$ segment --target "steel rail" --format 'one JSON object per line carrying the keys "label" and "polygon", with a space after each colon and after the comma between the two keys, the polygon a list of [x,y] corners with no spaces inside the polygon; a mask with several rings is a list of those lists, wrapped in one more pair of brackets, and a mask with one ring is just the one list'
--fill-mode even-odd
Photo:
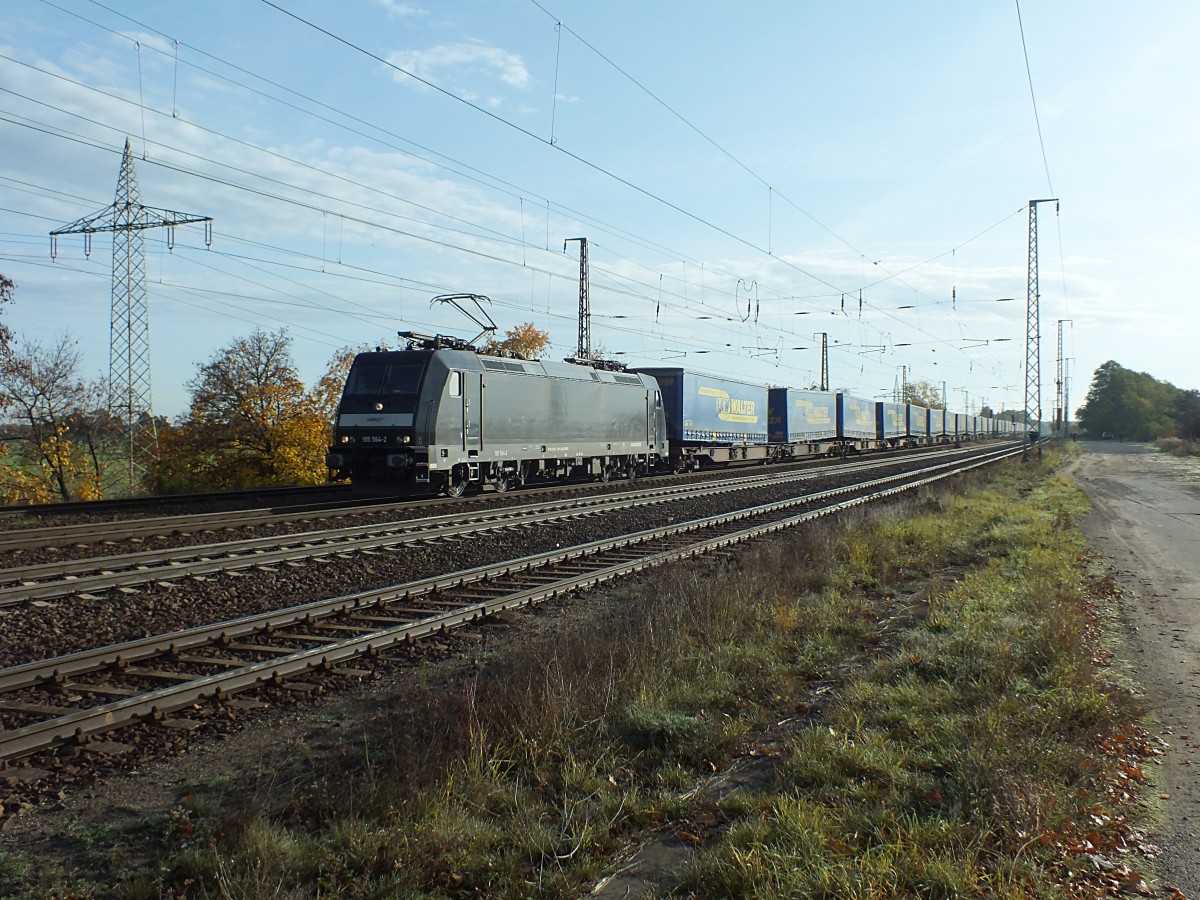
{"label": "steel rail", "polygon": [[807,470],[755,475],[715,485],[710,483],[652,487],[633,491],[472,512],[464,519],[462,511],[396,523],[377,523],[295,534],[50,563],[0,571],[0,608],[73,595],[91,595],[114,588],[291,563],[345,553],[393,547],[405,544],[601,514],[636,506],[676,501],[700,494],[724,494],[766,486],[807,481],[830,473],[842,475],[896,465],[894,461],[868,460],[818,472]]}
{"label": "steel rail", "polygon": [[[381,498],[377,497],[290,506],[284,509],[274,508],[193,513],[106,522],[101,528],[95,523],[41,526],[0,531],[0,553],[54,546],[108,542],[168,534],[186,534],[246,527],[275,525],[327,518],[338,518],[368,512],[389,512],[402,509],[418,509],[423,506],[448,502],[441,498]],[[219,495],[182,495],[178,501],[196,501]],[[563,489],[572,485],[556,485],[534,490],[539,493]],[[919,451],[930,455],[950,452],[941,448]],[[911,451],[902,456],[889,455],[888,460],[911,459]],[[472,501],[453,501],[459,511]],[[347,485],[326,486],[332,494],[338,487],[348,491]],[[825,468],[836,470],[836,464]],[[165,504],[171,498],[161,498]],[[257,492],[247,491],[252,496]]]}
{"label": "steel rail", "polygon": [[41,503],[0,504],[0,520],[16,518],[45,517],[83,513],[136,512],[143,509],[152,511],[157,508],[211,502],[226,502],[257,498],[274,498],[285,499],[296,496],[347,493],[351,490],[349,484],[332,483],[328,484],[271,488],[256,488],[183,494],[170,494],[147,497],[133,497]]}
{"label": "steel rail", "polygon": [[362,498],[355,500],[313,502],[286,507],[182,514],[138,519],[23,528],[0,532],[0,553],[54,546],[108,542],[169,534],[183,534],[264,525],[271,525],[325,518],[336,518],[377,511],[385,511],[410,504],[376,498]]}
{"label": "steel rail", "polygon": [[[156,653],[176,651],[260,631],[268,623],[311,622],[314,614],[328,615],[335,610],[377,608],[386,611],[386,604],[518,572],[525,575],[552,564],[597,557],[613,551],[630,555],[634,547],[786,510],[795,506],[827,501],[819,508],[670,548],[602,564],[532,587],[525,587],[411,621],[227,671],[83,710],[72,711],[46,721],[0,732],[0,763],[73,740],[81,743],[124,724],[174,712],[207,698],[221,698],[269,682],[277,683],[315,669],[324,669],[503,611],[535,603],[640,570],[719,549],[856,506],[886,498],[1020,454],[1022,448],[1011,448],[964,460],[727,513],[663,527],[413,583],[318,602],[284,611],[78,654],[0,671],[0,689],[10,691],[51,682],[69,688],[69,677],[141,660]],[[845,494],[865,491],[859,496],[837,500]]]}

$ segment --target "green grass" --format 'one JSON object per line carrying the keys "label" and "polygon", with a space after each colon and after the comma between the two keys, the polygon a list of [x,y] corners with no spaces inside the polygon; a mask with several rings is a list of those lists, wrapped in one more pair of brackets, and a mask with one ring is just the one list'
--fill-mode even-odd
{"label": "green grass", "polygon": [[[842,896],[1003,896],[1054,895],[1062,847],[1098,790],[1097,736],[1118,733],[1136,714],[1126,694],[1109,683],[1093,661],[1081,568],[1082,540],[1069,524],[1085,507],[1078,491],[1055,478],[1036,486],[1016,507],[1007,493],[988,489],[948,500],[944,520],[882,529],[891,538],[873,547],[875,557],[895,560],[891,568],[927,569],[924,562],[972,550],[948,536],[975,532],[962,527],[968,518],[978,524],[978,562],[952,587],[930,598],[928,617],[898,635],[894,647],[849,682],[822,719],[795,737],[756,815],[741,822],[708,849],[681,885],[713,897]],[[1032,852],[1024,845],[1032,835],[1052,838]],[[867,550],[848,554],[856,564]]]}
{"label": "green grass", "polygon": [[[929,492],[878,517],[797,532],[723,559],[674,567],[618,589],[622,600],[491,661],[483,673],[448,692],[386,700],[326,746],[312,746],[266,783],[201,785],[158,832],[156,863],[108,872],[116,896],[153,896],[152,887],[190,897],[578,897],[612,869],[622,847],[657,833],[689,832],[702,844],[694,865],[661,888],[665,897],[1058,897],[1071,839],[1105,799],[1103,742],[1133,731],[1137,713],[1094,661],[1096,640],[1075,520],[1085,507],[1080,493],[1048,474],[1048,467],[1011,465],[992,480],[970,478],[961,493]],[[767,761],[745,787],[715,803],[695,788],[752,750]],[[62,878],[57,883],[90,897],[91,884]],[[103,856],[90,831],[78,851]],[[8,861],[30,885],[29,860]]]}

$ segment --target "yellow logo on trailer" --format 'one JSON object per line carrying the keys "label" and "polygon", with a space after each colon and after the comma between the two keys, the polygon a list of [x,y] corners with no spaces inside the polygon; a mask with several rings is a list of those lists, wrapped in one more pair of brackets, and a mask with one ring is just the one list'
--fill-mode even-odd
{"label": "yellow logo on trailer", "polygon": [[818,406],[811,401],[805,398],[797,398],[796,403],[796,407],[803,411],[804,419],[808,425],[827,425],[831,424],[830,412],[828,406]]}
{"label": "yellow logo on trailer", "polygon": [[721,421],[751,424],[756,424],[758,420],[755,401],[735,398],[731,398],[725,390],[703,386],[698,389],[699,396],[713,397],[716,401],[717,416]]}

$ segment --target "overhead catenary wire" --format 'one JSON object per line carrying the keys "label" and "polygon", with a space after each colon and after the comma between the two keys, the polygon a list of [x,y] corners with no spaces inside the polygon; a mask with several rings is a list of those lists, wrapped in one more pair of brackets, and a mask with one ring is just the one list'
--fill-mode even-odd
{"label": "overhead catenary wire", "polygon": [[[546,270],[546,274],[549,276],[554,277],[561,277],[555,272]],[[273,260],[264,260],[264,264],[275,265],[277,264],[271,261]],[[163,164],[161,160],[157,160],[155,161],[151,161],[151,164]],[[315,260],[319,260],[319,257],[314,255],[310,257]],[[212,180],[210,175],[204,177]],[[506,260],[500,260],[500,262],[506,262]],[[678,338],[673,338],[673,340],[678,340]],[[278,250],[282,250],[282,248],[278,248]],[[636,334],[636,332],[632,332],[632,334]]]}
{"label": "overhead catenary wire", "polygon": [[[162,32],[152,28],[151,26],[146,26],[145,23],[140,22],[127,16],[122,13],[119,13],[103,4],[98,2],[98,0],[90,0],[93,4],[109,11],[126,19],[127,20],[135,23],[142,27],[146,27],[153,31],[160,36],[169,41],[173,40],[168,36]],[[882,309],[875,306],[868,301],[866,304],[868,308],[872,308],[879,312],[883,313],[885,315],[889,315],[886,311]],[[897,277],[901,274],[903,274],[903,272],[899,273],[894,273],[894,275],[889,275],[889,277],[884,279],[880,279],[876,282],[874,284],[882,283],[888,280],[892,277]],[[233,67],[240,71],[244,72],[252,77],[261,78],[261,76],[254,75],[254,73],[251,73],[246,70],[239,67]],[[287,90],[292,93],[298,96],[303,96],[285,87],[280,86],[282,89]],[[88,21],[90,24],[94,24],[98,27],[103,28],[106,26],[101,25],[94,23],[90,20],[84,19],[84,21]],[[49,0],[43,0],[43,2],[56,8],[60,8],[49,2]],[[896,320],[901,323],[903,321],[894,316],[888,316]],[[937,302],[937,301],[920,292],[924,296],[925,296],[933,302]],[[222,64],[227,65],[232,65],[223,60],[219,60]],[[214,57],[209,54],[204,54],[215,60],[219,58]],[[123,37],[128,37],[115,32],[111,32]],[[912,271],[910,270],[915,267],[910,267],[903,271]],[[807,274],[803,269],[799,269],[802,273]],[[277,86],[279,86],[274,82],[267,82]],[[727,273],[732,279],[733,275],[732,273]],[[371,125],[370,127],[374,128],[378,126]],[[932,258],[935,259],[941,257],[939,256]],[[267,5],[275,6],[275,4],[269,4]],[[468,104],[473,107],[474,107],[474,104]],[[197,52],[203,52],[202,50]],[[72,13],[74,15],[78,15],[73,13]],[[499,118],[498,116],[494,118]],[[549,241],[547,241],[548,246]],[[105,29],[108,30],[112,29]],[[546,202],[549,203],[549,201]]]}
{"label": "overhead catenary wire", "polygon": [[[169,164],[159,157],[149,161],[150,165],[173,170],[216,183],[248,191],[267,198],[298,205],[311,211],[324,213],[328,212],[328,208],[295,199],[216,177],[210,174]],[[348,217],[342,214],[342,218],[348,218],[356,222],[410,237],[431,242],[447,248],[469,253],[497,262],[512,262],[492,254],[487,254],[476,249],[464,247],[406,230],[384,225],[380,223],[355,217]],[[209,160],[196,154],[152,142],[163,149],[170,149],[176,152],[204,160],[213,164],[228,168],[240,173],[263,178],[269,182],[280,184],[280,180],[257,175],[239,167],[229,166]],[[308,189],[302,189],[308,193],[325,200],[332,199],[329,195]],[[376,212],[380,210],[360,204],[352,204]],[[548,270],[543,270],[550,275],[558,278],[558,274]],[[98,125],[94,120],[84,119]],[[516,241],[507,241],[512,244]],[[501,236],[500,240],[506,240]]]}
{"label": "overhead catenary wire", "polygon": [[[527,244],[519,238],[512,242],[514,245],[521,246],[523,253]],[[779,294],[780,298],[784,298],[797,295],[795,291],[786,291]],[[544,274],[551,278],[559,277],[556,273],[548,271]],[[101,8],[108,9],[116,14],[116,11],[104,6],[103,4],[95,4]],[[665,276],[670,280],[674,280],[675,276],[669,273]],[[887,281],[889,279],[881,279],[874,283],[877,284],[881,284]],[[661,271],[656,271],[654,274],[660,278],[663,274]],[[326,208],[319,204],[313,204],[313,208],[321,207],[322,209]],[[765,306],[767,301],[765,293],[764,295],[764,313],[765,311]],[[186,171],[186,169],[180,168],[179,171]],[[636,295],[636,287],[633,293],[633,295]],[[897,319],[897,321],[901,321],[898,317],[892,317]],[[684,302],[686,308],[686,296]],[[866,305],[870,308],[870,302]],[[148,44],[147,46],[148,50],[150,48]],[[174,105],[174,100],[171,104]],[[701,263],[702,267],[705,264]],[[709,271],[715,271],[714,269]],[[909,323],[903,323],[907,325]]]}
{"label": "overhead catenary wire", "polygon": [[1020,0],[1014,0],[1017,16],[1022,48],[1023,53],[1033,112],[1035,120],[1039,145],[1048,185],[1050,196],[1058,196],[1054,190],[1041,126],[1028,51],[1025,35],[1024,26],[1020,8]]}

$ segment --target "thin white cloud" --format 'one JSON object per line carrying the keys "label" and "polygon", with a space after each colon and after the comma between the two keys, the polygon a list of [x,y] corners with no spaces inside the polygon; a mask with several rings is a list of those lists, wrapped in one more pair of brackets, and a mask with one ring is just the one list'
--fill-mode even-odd
{"label": "thin white cloud", "polygon": [[397,0],[375,0],[376,4],[388,12],[390,16],[397,18],[427,15],[427,10],[411,4],[400,2]]}
{"label": "thin white cloud", "polygon": [[478,79],[492,80],[497,78],[506,85],[523,90],[529,86],[531,75],[520,55],[474,40],[463,42],[436,45],[424,50],[409,50],[393,52],[388,58],[389,62],[427,81],[457,90],[464,89],[467,81]]}

